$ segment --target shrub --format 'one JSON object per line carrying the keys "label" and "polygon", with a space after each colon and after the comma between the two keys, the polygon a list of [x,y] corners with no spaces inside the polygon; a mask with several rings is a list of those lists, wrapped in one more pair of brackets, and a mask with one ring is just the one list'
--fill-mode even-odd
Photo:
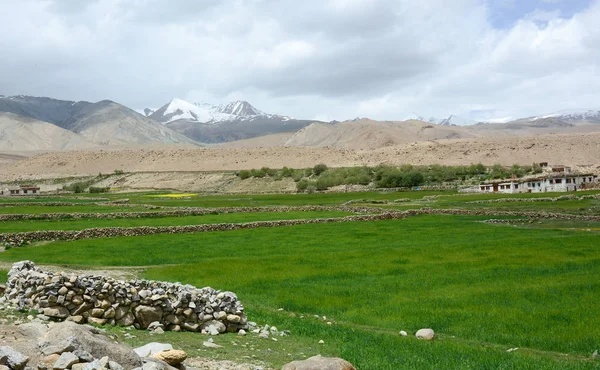
{"label": "shrub", "polygon": [[327,171],[328,167],[324,164],[318,164],[314,166],[312,171],[314,174],[314,175],[318,176],[326,171]]}
{"label": "shrub", "polygon": [[298,192],[302,192],[306,190],[307,189],[309,184],[308,180],[302,179],[296,183],[297,190]]}
{"label": "shrub", "polygon": [[251,175],[250,171],[246,170],[242,170],[237,173],[238,177],[243,180],[247,179],[251,177]]}
{"label": "shrub", "polygon": [[261,170],[251,169],[251,171],[250,172],[252,177],[258,178],[262,178],[266,176],[266,174],[265,172]]}
{"label": "shrub", "polygon": [[124,174],[124,171],[120,169],[115,169],[113,173],[116,175],[120,175]]}
{"label": "shrub", "polygon": [[260,171],[264,173],[264,174],[269,176],[272,177],[276,175],[277,171],[273,169],[271,169],[267,167],[262,167]]}
{"label": "shrub", "polygon": [[283,167],[280,173],[281,177],[292,177],[294,174],[295,173],[294,170],[287,167]]}

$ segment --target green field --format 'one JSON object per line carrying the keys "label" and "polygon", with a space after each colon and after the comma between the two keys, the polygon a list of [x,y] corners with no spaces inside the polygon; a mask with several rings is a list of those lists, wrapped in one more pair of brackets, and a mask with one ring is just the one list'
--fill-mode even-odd
{"label": "green field", "polygon": [[352,215],[350,212],[336,211],[298,211],[296,212],[269,212],[235,213],[210,214],[195,216],[158,217],[136,218],[101,219],[81,219],[73,220],[69,219],[57,220],[38,220],[6,221],[0,222],[0,233],[13,232],[19,232],[41,230],[80,230],[95,227],[127,227],[150,226],[173,226],[207,224],[222,223],[237,223],[257,221],[287,220],[300,219],[327,218],[342,217]]}
{"label": "green field", "polygon": [[[52,243],[37,247],[13,248],[0,255],[2,261],[33,260],[38,263],[84,266],[146,266],[145,278],[183,282],[235,291],[244,302],[251,319],[291,330],[297,346],[305,351],[343,356],[361,369],[464,368],[597,368],[597,364],[586,359],[600,344],[600,328],[597,324],[600,313],[600,280],[593,278],[600,274],[600,233],[549,229],[539,230],[481,223],[482,217],[450,216],[420,216],[403,220],[332,224],[303,225],[276,228],[190,234],[111,238]],[[421,327],[433,327],[439,338],[433,343],[424,343],[397,335],[399,329],[413,333]],[[316,314],[336,323],[333,327],[307,317]],[[279,367],[284,358],[274,355],[264,357]],[[323,338],[329,344],[321,349],[308,345]],[[279,313],[277,308],[296,313],[295,318]],[[520,347],[518,352],[506,353],[510,347]]]}

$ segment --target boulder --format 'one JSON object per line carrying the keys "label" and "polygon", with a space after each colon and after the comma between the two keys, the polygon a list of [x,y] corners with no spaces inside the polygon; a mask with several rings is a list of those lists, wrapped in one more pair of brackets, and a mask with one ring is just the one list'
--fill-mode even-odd
{"label": "boulder", "polygon": [[99,358],[109,353],[112,359],[127,368],[134,368],[142,365],[141,360],[131,347],[124,344],[115,343],[104,336],[100,334],[93,334],[97,329],[83,325],[79,325],[72,322],[61,322],[52,326],[44,339],[52,345],[57,345],[69,337],[72,336],[76,337],[80,343],[80,349],[89,352],[94,358]]}
{"label": "boulder", "polygon": [[183,362],[187,357],[186,351],[179,350],[175,350],[167,350],[156,353],[152,355],[152,357],[165,362],[172,366],[177,366]]}
{"label": "boulder", "polygon": [[48,307],[43,310],[43,314],[49,317],[54,318],[63,319],[67,318],[70,314],[68,309],[64,307],[60,306],[57,306],[53,307]]}
{"label": "boulder", "polygon": [[171,344],[154,342],[152,342],[142,346],[134,349],[135,353],[142,357],[149,357],[157,353],[164,351],[172,350],[173,348]]}
{"label": "boulder", "polygon": [[52,370],[54,365],[59,358],[60,358],[60,354],[52,354],[47,356],[46,356],[41,359],[38,364],[38,369],[43,370],[41,369]]}
{"label": "boulder", "polygon": [[140,325],[141,329],[146,329],[152,322],[157,321],[161,321],[163,313],[162,309],[160,307],[152,306],[141,305],[134,308],[134,313],[135,317]]}
{"label": "boulder", "polygon": [[142,367],[143,370],[178,370],[177,368],[173,367],[165,362],[154,358],[148,357],[147,357],[143,359],[144,363]]}
{"label": "boulder", "polygon": [[34,339],[39,339],[44,337],[48,331],[48,326],[42,323],[36,322],[31,322],[29,323],[25,323],[18,326],[18,330],[20,334],[24,337]]}
{"label": "boulder", "polygon": [[79,358],[77,356],[70,352],[63,352],[57,360],[53,366],[54,369],[62,370],[63,369],[68,369],[74,364],[79,362]]}
{"label": "boulder", "polygon": [[221,322],[216,320],[212,320],[205,323],[201,325],[201,330],[206,330],[209,334],[214,335],[218,335],[216,334],[224,333],[226,330],[226,326]]}
{"label": "boulder", "polygon": [[433,340],[435,336],[434,330],[429,328],[425,328],[417,331],[415,335],[417,339],[426,340]]}
{"label": "boulder", "polygon": [[301,361],[294,361],[283,366],[282,370],[356,370],[354,366],[345,360],[338,358],[334,358],[322,357],[318,355]]}
{"label": "boulder", "polygon": [[117,325],[122,326],[129,326],[134,324],[135,323],[135,319],[134,315],[130,312],[127,312],[120,318],[116,320]]}
{"label": "boulder", "polygon": [[7,346],[0,346],[0,359],[5,358],[4,363],[10,368],[14,370],[19,370],[23,369],[29,360],[29,357],[26,356],[15,350],[11,347]]}

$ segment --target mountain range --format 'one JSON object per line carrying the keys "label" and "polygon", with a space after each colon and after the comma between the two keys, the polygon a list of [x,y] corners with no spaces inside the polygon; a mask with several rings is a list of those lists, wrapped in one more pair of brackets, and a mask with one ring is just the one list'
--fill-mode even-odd
{"label": "mountain range", "polygon": [[254,145],[269,146],[269,142],[290,146],[325,146],[358,149],[368,149],[420,141],[485,137],[526,136],[544,134],[600,131],[600,111],[594,110],[560,111],[556,113],[518,119],[505,123],[479,123],[453,115],[442,119],[428,118],[414,114],[402,121],[377,121],[362,119],[340,122],[323,122],[297,119],[287,116],[265,113],[245,101],[235,101],[225,104],[191,103],[176,97],[156,110],[147,108],[139,112],[110,100],[103,100],[95,103],[83,101],[71,101],[21,95],[8,97],[0,95],[0,150],[23,151],[76,149],[110,146],[125,146],[145,144],[179,144],[199,146],[236,142],[240,145]]}
{"label": "mountain range", "polygon": [[205,103],[190,103],[180,99],[176,98],[156,110],[146,109],[147,117],[163,124],[167,127],[188,137],[200,143],[218,143],[246,139],[260,136],[285,132],[294,132],[315,122],[311,120],[299,120],[286,116],[268,114],[259,110],[246,101],[236,101],[223,105],[213,105]]}

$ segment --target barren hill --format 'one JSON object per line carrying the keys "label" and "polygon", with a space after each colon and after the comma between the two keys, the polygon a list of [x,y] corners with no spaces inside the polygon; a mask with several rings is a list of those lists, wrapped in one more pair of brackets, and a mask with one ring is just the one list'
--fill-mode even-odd
{"label": "barren hill", "polygon": [[[5,117],[21,117],[13,123],[16,125],[18,120],[22,122],[31,119],[47,123],[72,132],[79,135],[88,141],[101,145],[146,144],[197,144],[192,140],[120,104],[107,100],[96,103],[68,101],[42,97],[20,96],[0,97],[0,112],[11,113],[16,115]],[[62,150],[65,146],[47,147],[54,141],[42,140],[39,144],[33,141],[40,135],[33,135],[28,138],[28,147],[42,147],[46,150]],[[21,149],[17,141],[12,144],[18,149],[26,150],[24,145]],[[6,119],[5,125],[10,125],[10,119]],[[0,143],[0,147],[10,145],[6,143]]]}
{"label": "barren hill", "polygon": [[70,131],[64,129],[52,124],[25,117],[10,113],[0,112],[0,150],[13,151],[39,151],[77,149],[95,147],[96,145],[80,136]]}
{"label": "barren hill", "polygon": [[303,146],[330,147],[354,149],[372,149],[409,143],[416,141],[424,141],[444,139],[473,138],[475,135],[462,127],[437,125],[416,120],[400,121],[375,121],[366,119],[336,123],[314,123],[298,132],[286,142],[286,146]]}
{"label": "barren hill", "polygon": [[136,149],[71,151],[42,154],[14,162],[10,165],[0,165],[0,180],[23,178],[51,177],[112,172],[116,169],[131,171],[169,172],[174,171],[215,171],[247,169],[264,167],[281,168],[285,166],[296,168],[310,167],[322,162],[330,166],[350,166],[411,163],[416,165],[439,164],[453,165],[477,163],[510,165],[515,164],[528,164],[544,161],[574,166],[585,166],[586,170],[600,171],[600,137],[600,132],[587,134],[551,135],[532,137],[450,139],[426,142],[416,142],[371,150],[353,150],[337,148],[315,147],[221,148],[178,148],[159,146]]}
{"label": "barren hill", "polygon": [[111,101],[106,100],[89,105],[82,109],[74,116],[69,128],[83,137],[93,142],[104,145],[143,144],[159,143],[164,144],[196,144],[193,140],[173,131],[159,123],[147,118],[136,112],[124,106]]}

